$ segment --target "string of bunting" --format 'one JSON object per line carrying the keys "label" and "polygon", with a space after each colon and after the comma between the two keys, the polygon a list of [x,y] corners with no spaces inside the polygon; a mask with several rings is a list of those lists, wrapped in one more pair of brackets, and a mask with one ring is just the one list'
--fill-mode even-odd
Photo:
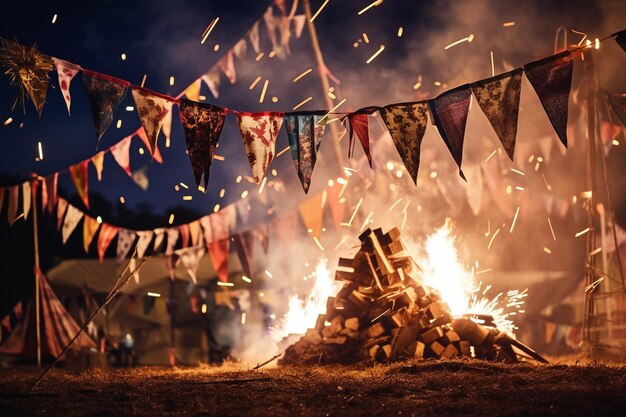
{"label": "string of bunting", "polygon": [[[573,53],[582,50],[584,46],[534,61],[512,71],[449,90],[430,100],[392,104],[381,107],[368,107],[349,113],[330,112],[325,110],[288,112],[261,112],[253,113],[234,110],[192,100],[199,90],[194,83],[191,93],[188,88],[177,98],[154,92],[139,86],[133,86],[127,81],[81,68],[74,64],[54,58],[60,85],[69,110],[70,100],[69,87],[72,77],[82,70],[84,85],[91,105],[97,139],[101,137],[112,120],[114,112],[130,87],[142,127],[132,134],[108,149],[124,170],[130,175],[127,152],[132,136],[138,135],[148,147],[157,161],[161,160],[156,143],[161,127],[166,126],[165,136],[170,137],[172,105],[178,104],[189,157],[198,188],[205,192],[207,188],[211,164],[228,111],[237,114],[240,129],[254,179],[258,183],[264,175],[274,156],[276,139],[284,119],[293,161],[304,191],[308,192],[328,114],[340,114],[350,129],[350,149],[353,150],[355,136],[359,139],[370,163],[371,159],[369,141],[368,116],[378,111],[388,129],[403,163],[415,183],[418,175],[421,143],[430,117],[458,166],[461,178],[466,178],[461,169],[465,129],[472,93],[485,114],[510,158],[514,156],[521,85],[521,75],[523,71],[537,94],[548,117],[560,141],[567,147],[566,125],[573,66]],[[70,167],[70,174],[86,206],[88,206],[87,160]],[[45,95],[47,84],[42,81],[37,84],[43,86],[30,95],[34,103],[41,103],[39,94]],[[230,50],[226,62],[221,61],[216,64],[232,79]],[[600,40],[614,38],[626,52],[624,30]],[[91,157],[100,175],[103,153]],[[4,56],[8,45],[16,43],[2,40]],[[270,7],[264,18],[267,23],[272,11]],[[248,34],[254,46],[256,37]],[[200,79],[212,78],[207,73]],[[40,78],[43,73],[34,71]],[[6,59],[0,59],[0,63],[6,63]]]}

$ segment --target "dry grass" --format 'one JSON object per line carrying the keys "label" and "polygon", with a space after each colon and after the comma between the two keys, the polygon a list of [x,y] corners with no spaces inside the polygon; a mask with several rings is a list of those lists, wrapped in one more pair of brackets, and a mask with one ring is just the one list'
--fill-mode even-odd
{"label": "dry grass", "polygon": [[428,361],[372,366],[279,367],[255,372],[239,369],[234,364],[220,369],[203,367],[175,369],[148,368],[108,371],[90,371],[78,374],[56,369],[45,378],[35,393],[28,393],[37,372],[32,368],[0,371],[0,415],[19,415],[108,416],[144,415],[148,416],[211,415],[262,415],[381,416],[399,415],[432,416],[467,415],[486,416],[565,415],[575,416],[620,415],[626,407],[626,365],[504,365],[471,360],[445,362]]}

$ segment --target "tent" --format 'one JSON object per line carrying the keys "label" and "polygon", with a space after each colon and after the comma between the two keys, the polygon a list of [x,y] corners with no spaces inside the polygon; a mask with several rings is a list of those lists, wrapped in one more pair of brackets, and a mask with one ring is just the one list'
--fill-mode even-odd
{"label": "tent", "polygon": [[[39,282],[40,312],[40,333],[41,353],[42,357],[57,357],[69,342],[80,329],[78,325],[63,306],[53,291],[47,280],[40,271],[36,271],[36,276]],[[37,354],[36,315],[34,303],[30,302],[27,308],[26,313],[9,337],[0,347],[0,354],[17,355],[27,359],[35,359]],[[74,350],[97,348],[95,343],[87,334],[82,333],[70,348]]]}

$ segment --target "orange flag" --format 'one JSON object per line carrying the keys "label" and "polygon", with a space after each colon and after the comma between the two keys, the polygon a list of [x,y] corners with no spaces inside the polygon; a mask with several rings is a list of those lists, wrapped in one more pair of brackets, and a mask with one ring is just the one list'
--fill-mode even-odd
{"label": "orange flag", "polygon": [[118,228],[107,224],[103,222],[98,238],[97,244],[99,259],[102,263],[105,254],[111,242],[118,232]]}
{"label": "orange flag", "polygon": [[84,216],[83,231],[83,240],[85,252],[89,253],[89,248],[92,241],[96,233],[100,226],[97,220],[87,215]]}
{"label": "orange flag", "polygon": [[304,223],[312,237],[320,237],[322,231],[323,221],[323,206],[324,204],[323,193],[318,193],[318,194],[309,199],[306,200],[299,204],[299,211]]}
{"label": "orange flag", "polygon": [[70,167],[70,174],[74,185],[78,193],[86,207],[89,208],[88,185],[88,159]]}

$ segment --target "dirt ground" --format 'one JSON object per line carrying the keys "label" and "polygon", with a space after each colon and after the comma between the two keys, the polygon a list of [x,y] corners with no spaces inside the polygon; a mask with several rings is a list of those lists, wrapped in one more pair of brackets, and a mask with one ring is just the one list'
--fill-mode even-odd
{"label": "dirt ground", "polygon": [[98,370],[77,373],[56,369],[49,373],[33,394],[28,391],[39,372],[32,367],[0,371],[0,415],[93,416],[117,416],[140,415],[151,416],[226,415],[385,416],[492,416],[562,415],[581,416],[624,415],[626,407],[626,365],[503,365],[474,360],[445,361],[427,361],[371,366],[279,367],[250,371],[233,364],[218,368],[201,367],[170,369],[149,367],[107,371]]}

